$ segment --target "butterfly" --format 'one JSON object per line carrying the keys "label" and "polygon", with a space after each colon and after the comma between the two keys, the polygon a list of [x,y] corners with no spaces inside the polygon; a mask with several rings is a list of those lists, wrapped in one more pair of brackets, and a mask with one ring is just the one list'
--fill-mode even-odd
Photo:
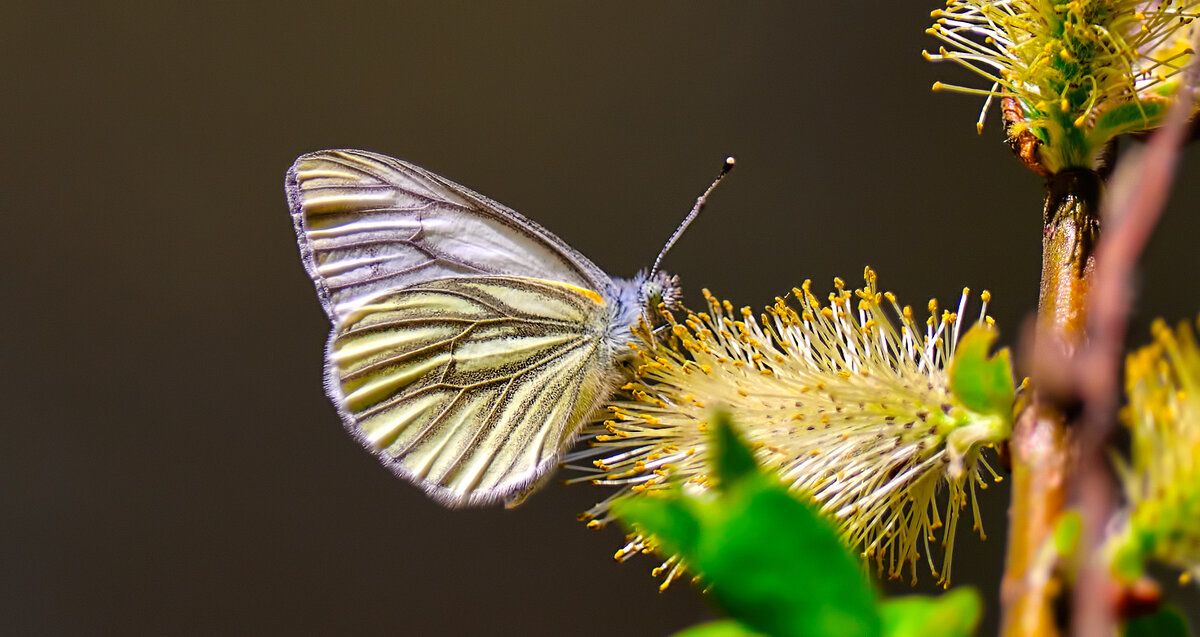
{"label": "butterfly", "polygon": [[660,254],[653,268],[630,279],[612,277],[546,229],[503,205],[419,167],[391,157],[359,150],[326,150],[300,156],[287,173],[285,187],[302,259],[332,326],[325,353],[325,389],[349,433],[396,474],[421,486],[433,499],[452,507],[502,501],[515,506],[544,481],[582,426],[623,381],[622,362],[632,355],[633,327],[661,303],[673,307],[679,295],[678,279],[657,270],[662,257],[702,207],[717,178]]}

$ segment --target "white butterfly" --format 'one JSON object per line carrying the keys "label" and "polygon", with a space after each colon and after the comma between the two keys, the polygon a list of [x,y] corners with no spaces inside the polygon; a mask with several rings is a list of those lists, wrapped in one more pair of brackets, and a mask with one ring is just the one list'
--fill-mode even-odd
{"label": "white butterfly", "polygon": [[[514,505],[536,488],[570,445],[577,431],[622,382],[620,361],[630,355],[631,328],[649,309],[678,297],[677,280],[655,271],[629,279],[611,277],[554,235],[509,208],[421,168],[387,156],[356,150],[329,150],[300,156],[287,174],[286,190],[303,261],[333,326],[326,349],[326,390],[349,432],[395,473],[422,486],[430,496],[449,506],[474,505],[503,499]],[[704,204],[703,196],[667,248]]]}

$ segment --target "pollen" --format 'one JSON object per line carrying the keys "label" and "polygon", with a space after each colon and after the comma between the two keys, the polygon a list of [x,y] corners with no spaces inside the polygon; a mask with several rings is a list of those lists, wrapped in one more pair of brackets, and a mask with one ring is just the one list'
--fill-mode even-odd
{"label": "pollen", "polygon": [[1130,457],[1117,465],[1129,506],[1125,529],[1113,541],[1142,562],[1152,559],[1182,569],[1185,577],[1200,574],[1200,535],[1193,521],[1200,517],[1200,402],[1194,389],[1200,386],[1200,351],[1193,327],[1185,323],[1173,330],[1159,320],[1152,327],[1154,342],[1129,356],[1126,363],[1126,387],[1130,404],[1120,414],[1130,432]]}
{"label": "pollen", "polygon": [[999,97],[1010,141],[1029,135],[1031,168],[1052,173],[1069,168],[1097,168],[1096,152],[1117,135],[1156,128],[1165,110],[1164,105],[1180,85],[1179,74],[1194,54],[1190,45],[1190,24],[1200,10],[1200,0],[1168,0],[1150,3],[1139,0],[1080,0],[1058,3],[1035,0],[948,0],[945,9],[934,12],[934,23],[926,32],[944,43],[937,53],[922,52],[927,61],[957,63],[979,78],[983,86],[934,85],[935,90],[951,91],[985,98],[975,127],[981,131],[991,106]]}
{"label": "pollen", "polygon": [[[941,312],[935,300],[928,303],[931,321],[918,320],[910,307],[898,305],[895,295],[878,289],[876,272],[867,267],[862,288],[850,291],[839,278],[825,304],[812,294],[810,281],[793,290],[791,305],[779,297],[757,317],[705,292],[705,311],[665,315],[669,327],[654,338],[642,327],[635,390],[623,390],[614,400],[609,418],[620,438],[598,423],[586,426],[583,434],[594,446],[569,455],[567,461],[598,457],[601,464],[575,463],[572,468],[599,474],[599,482],[622,489],[587,512],[592,519],[607,519],[611,499],[630,492],[650,496],[678,481],[699,492],[709,487],[705,405],[723,405],[754,448],[757,460],[793,490],[811,498],[840,529],[845,544],[866,555],[892,578],[925,562],[941,583],[949,581],[953,539],[961,509],[973,498],[982,472],[995,475],[980,451],[1008,436],[977,425],[976,415],[960,405],[950,389],[947,370],[966,319],[969,290],[965,289],[955,312]],[[917,560],[931,535],[944,547],[938,564],[932,554]],[[669,555],[663,571],[677,576],[685,566]],[[655,547],[653,537],[634,536],[638,547]],[[971,506],[976,528],[983,534],[977,507]],[[985,323],[986,301],[974,322]]]}

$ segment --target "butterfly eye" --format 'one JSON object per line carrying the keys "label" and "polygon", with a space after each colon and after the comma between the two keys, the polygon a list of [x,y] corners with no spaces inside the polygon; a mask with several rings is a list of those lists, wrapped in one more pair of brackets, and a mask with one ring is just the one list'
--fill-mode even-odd
{"label": "butterfly eye", "polygon": [[681,290],[678,276],[672,276],[662,272],[657,272],[642,284],[641,296],[644,307],[651,310],[657,309],[660,305],[672,311],[680,308]]}
{"label": "butterfly eye", "polygon": [[673,276],[667,277],[664,273],[665,282],[662,288],[661,301],[668,310],[678,310],[681,306],[682,290],[678,276]]}

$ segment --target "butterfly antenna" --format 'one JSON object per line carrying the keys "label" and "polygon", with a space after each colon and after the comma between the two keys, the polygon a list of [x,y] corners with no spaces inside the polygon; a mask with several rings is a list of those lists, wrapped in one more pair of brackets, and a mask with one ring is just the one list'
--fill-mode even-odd
{"label": "butterfly antenna", "polygon": [[712,183],[696,201],[694,206],[664,246],[654,263],[648,278],[652,279],[657,274],[660,264],[667,253],[691,223],[700,213],[707,203],[707,199],[721,181],[733,168],[735,164],[735,157],[728,156],[718,175]]}

